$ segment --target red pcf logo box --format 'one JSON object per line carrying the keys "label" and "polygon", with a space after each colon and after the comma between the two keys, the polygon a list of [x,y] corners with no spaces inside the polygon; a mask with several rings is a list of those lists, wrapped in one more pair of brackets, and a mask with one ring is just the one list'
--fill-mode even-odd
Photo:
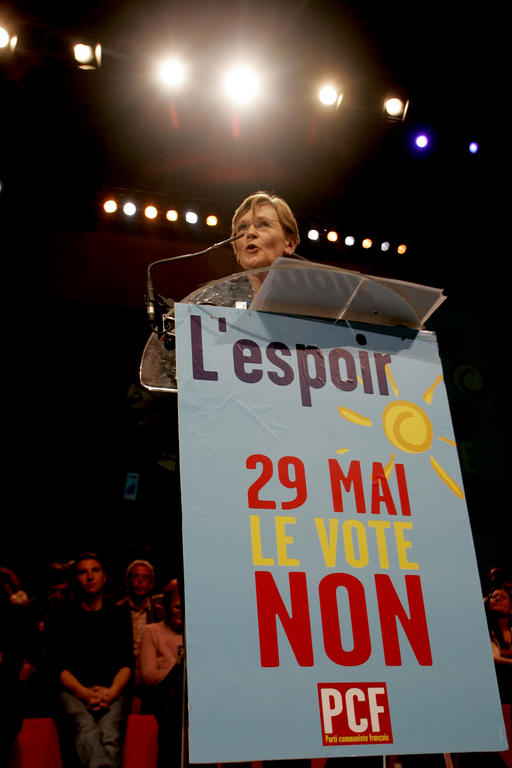
{"label": "red pcf logo box", "polygon": [[324,746],[389,743],[393,742],[386,683],[318,683],[318,690],[321,724]]}

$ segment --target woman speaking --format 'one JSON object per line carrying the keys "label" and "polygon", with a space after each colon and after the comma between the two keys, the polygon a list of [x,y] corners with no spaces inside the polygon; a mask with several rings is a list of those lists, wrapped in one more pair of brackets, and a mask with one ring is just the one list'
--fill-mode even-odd
{"label": "woman speaking", "polygon": [[[261,190],[249,196],[237,207],[232,219],[232,243],[241,272],[220,280],[213,281],[197,289],[182,299],[182,303],[205,304],[230,307],[248,308],[266,276],[268,269],[279,257],[292,257],[299,242],[299,234],[296,220],[288,204],[281,198]],[[164,333],[152,333],[143,354],[140,371],[141,384],[149,390],[177,392],[176,359],[174,343],[174,305],[164,317]]]}

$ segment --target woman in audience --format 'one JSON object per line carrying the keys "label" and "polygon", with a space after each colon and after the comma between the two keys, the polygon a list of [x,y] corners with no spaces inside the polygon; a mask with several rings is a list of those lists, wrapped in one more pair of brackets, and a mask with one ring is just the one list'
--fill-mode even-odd
{"label": "woman in audience", "polygon": [[140,649],[140,672],[143,685],[142,700],[142,713],[155,715],[159,725],[159,765],[171,767],[180,765],[183,691],[183,624],[181,604],[177,580],[173,580],[164,588],[163,595],[164,619],[159,622],[146,625],[143,630]]}
{"label": "woman in audience", "polygon": [[495,586],[488,596],[486,603],[492,650],[495,663],[498,682],[502,704],[512,704],[512,584],[504,583],[500,586]]}

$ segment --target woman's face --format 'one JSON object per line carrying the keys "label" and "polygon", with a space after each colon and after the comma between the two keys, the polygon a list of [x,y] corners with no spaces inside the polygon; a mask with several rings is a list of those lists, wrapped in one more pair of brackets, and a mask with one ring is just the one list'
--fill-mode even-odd
{"label": "woman's face", "polygon": [[183,620],[180,596],[178,593],[172,595],[169,604],[167,615],[167,622],[169,626],[177,632],[181,632],[183,625]]}
{"label": "woman's face", "polygon": [[492,611],[502,614],[508,614],[512,612],[512,601],[510,596],[506,590],[502,589],[496,589],[491,594],[489,598],[489,606]]}
{"label": "woman's face", "polygon": [[256,207],[254,211],[250,210],[238,219],[235,226],[235,234],[244,234],[241,238],[235,242],[236,253],[237,259],[244,270],[270,266],[278,257],[291,255],[294,251],[295,243],[292,237],[286,234],[279,220],[277,212],[271,204],[264,203]]}

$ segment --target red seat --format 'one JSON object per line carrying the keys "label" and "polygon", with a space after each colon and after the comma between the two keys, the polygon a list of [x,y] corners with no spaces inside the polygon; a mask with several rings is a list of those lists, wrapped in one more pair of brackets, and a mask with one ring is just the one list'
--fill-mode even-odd
{"label": "red seat", "polygon": [[[52,718],[29,718],[24,719],[21,730],[12,748],[8,763],[6,768],[63,768],[63,764],[57,730]],[[158,725],[154,715],[140,715],[130,714],[128,718],[123,749],[123,759],[122,768],[157,768],[158,754]]]}
{"label": "red seat", "polygon": [[54,721],[50,718],[29,718],[23,720],[22,728],[12,748],[7,768],[63,768],[63,766],[58,735]]}
{"label": "red seat", "polygon": [[131,714],[128,717],[123,750],[123,759],[122,768],[157,768],[158,756],[158,725],[156,719],[153,715],[147,715]]}

